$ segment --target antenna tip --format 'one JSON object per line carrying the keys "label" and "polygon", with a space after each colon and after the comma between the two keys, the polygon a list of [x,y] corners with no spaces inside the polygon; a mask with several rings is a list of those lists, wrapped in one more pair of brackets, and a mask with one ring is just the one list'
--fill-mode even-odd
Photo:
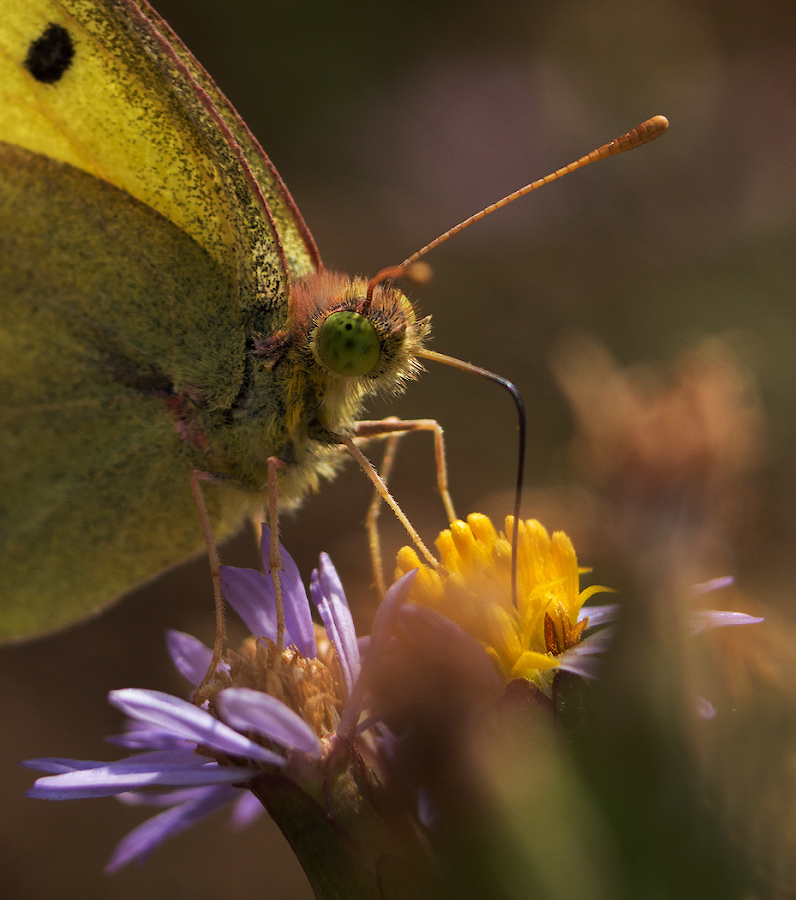
{"label": "antenna tip", "polygon": [[648,140],[653,140],[665,132],[669,126],[669,121],[664,115],[656,115],[649,119],[640,126],[638,130],[644,130],[648,136]]}
{"label": "antenna tip", "polygon": [[636,148],[654,140],[663,134],[669,127],[669,123],[665,116],[657,115],[643,122],[629,132],[595,152],[596,158],[602,158]]}

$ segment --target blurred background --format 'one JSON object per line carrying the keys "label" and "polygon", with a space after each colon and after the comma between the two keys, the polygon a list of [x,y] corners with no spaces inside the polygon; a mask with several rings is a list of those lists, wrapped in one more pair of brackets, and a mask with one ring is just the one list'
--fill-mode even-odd
{"label": "blurred background", "polygon": [[[471,361],[514,380],[526,399],[530,424],[524,513],[572,535],[581,563],[641,611],[621,633],[604,681],[623,702],[596,696],[593,736],[572,751],[588,833],[547,849],[559,868],[578,867],[568,848],[614,860],[621,875],[546,880],[536,841],[537,896],[588,897],[675,893],[665,874],[682,863],[683,896],[795,897],[796,767],[793,670],[793,586],[796,567],[796,307],[796,6],[788,0],[663,0],[554,2],[411,0],[398,4],[304,0],[159,0],[154,4],[206,67],[258,137],[292,192],[329,268],[366,275],[396,263],[462,218],[659,113],[671,119],[670,132],[651,145],[575,174],[493,216],[428,256],[436,278],[412,297],[433,319],[433,349]],[[208,566],[202,558],[165,574],[95,621],[46,640],[0,652],[4,774],[0,890],[8,898],[214,898],[255,890],[258,897],[308,898],[311,891],[280,833],[265,819],[240,835],[227,829],[223,814],[156,851],[144,865],[107,877],[101,871],[117,841],[144,816],[111,800],[52,804],[22,798],[34,774],[17,768],[17,760],[38,756],[115,758],[100,739],[119,728],[120,716],[104,702],[108,689],[133,686],[186,691],[167,659],[162,629],[173,627],[213,641]],[[500,519],[510,511],[517,448],[514,410],[498,387],[433,365],[400,399],[372,405],[369,416],[436,417],[446,431],[452,495],[460,515],[477,509]],[[651,608],[681,612],[688,583],[735,575],[736,585],[707,604],[767,616],[767,624],[701,640],[699,653],[675,672],[683,692],[708,691],[719,715],[699,733],[667,720],[669,706],[626,697],[629,684],[661,686],[643,664],[656,659],[671,673],[671,648]],[[375,605],[362,522],[370,496],[367,481],[351,466],[282,526],[283,541],[307,578],[322,549],[332,554],[365,631]],[[392,484],[396,497],[428,541],[447,523],[436,496],[431,438],[415,434],[402,443]],[[511,787],[494,759],[483,770],[495,786],[495,805],[520,822],[539,797],[528,784]],[[698,785],[705,806],[686,810],[689,823],[707,815],[705,853],[689,859],[679,817]],[[666,812],[638,826],[646,789],[661,769],[671,781]],[[226,563],[258,565],[250,534],[225,547]],[[670,768],[652,751],[658,730],[678,734]],[[567,774],[549,773],[545,802],[562,809]],[[385,513],[386,558],[393,557],[404,537]],[[509,865],[506,896],[525,896],[515,878]]]}

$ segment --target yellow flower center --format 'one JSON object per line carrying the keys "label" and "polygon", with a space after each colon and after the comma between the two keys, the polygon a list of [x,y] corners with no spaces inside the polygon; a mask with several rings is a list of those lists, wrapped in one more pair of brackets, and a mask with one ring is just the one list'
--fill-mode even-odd
{"label": "yellow flower center", "polygon": [[265,638],[247,639],[238,652],[228,651],[225,657],[230,672],[218,671],[209,694],[212,708],[214,693],[229,687],[246,687],[271,695],[299,714],[313,729],[321,740],[335,733],[345,701],[344,682],[336,655],[323,630],[316,626],[320,658],[316,659],[303,656],[292,646],[278,653],[274,642]]}
{"label": "yellow flower center", "polygon": [[413,548],[403,547],[397,557],[396,577],[418,568],[409,601],[434,609],[453,621],[481,642],[506,680],[526,678],[542,685],[542,673],[557,667],[559,655],[579,642],[588,620],[577,621],[582,605],[595,592],[610,590],[596,585],[580,591],[579,582],[580,571],[572,542],[564,532],[554,532],[552,538],[537,520],[519,522],[516,608],[511,597],[511,540],[514,522],[513,517],[506,517],[505,532],[499,534],[487,516],[471,513],[466,522],[457,521],[439,535],[436,543],[446,575],[437,572],[422,564]]}

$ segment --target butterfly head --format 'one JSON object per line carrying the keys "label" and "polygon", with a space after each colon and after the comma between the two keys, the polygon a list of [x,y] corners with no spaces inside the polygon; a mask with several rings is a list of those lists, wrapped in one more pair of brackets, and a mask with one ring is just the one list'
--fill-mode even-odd
{"label": "butterfly head", "polygon": [[276,338],[259,344],[258,351],[275,365],[287,362],[332,390],[341,390],[361,397],[378,393],[394,393],[402,389],[405,382],[418,374],[421,368],[417,356],[430,332],[430,317],[419,318],[407,297],[390,283],[379,284],[368,298],[368,284],[365,279],[322,270],[295,284],[291,296],[291,308],[287,326]]}

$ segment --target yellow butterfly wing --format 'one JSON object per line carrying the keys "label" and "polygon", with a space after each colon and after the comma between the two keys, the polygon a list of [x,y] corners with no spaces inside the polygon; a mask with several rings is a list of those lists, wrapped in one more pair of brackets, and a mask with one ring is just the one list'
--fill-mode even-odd
{"label": "yellow butterfly wing", "polygon": [[0,139],[71,164],[119,187],[163,214],[202,244],[225,266],[236,256],[250,275],[254,259],[258,269],[248,281],[249,296],[264,284],[269,298],[287,300],[282,243],[288,247],[293,277],[309,273],[318,263],[317,250],[279,177],[246,128],[204,70],[147,3],[128,0],[7,0],[0,27]]}
{"label": "yellow butterfly wing", "polygon": [[[180,397],[222,414],[233,406],[244,376],[246,332],[273,330],[286,320],[290,280],[318,266],[317,252],[288,195],[265,156],[208,76],[147,5],[141,2],[6,0],[0,28],[0,573],[0,638],[10,638],[52,630],[97,610],[131,587],[201,547],[201,537],[187,479],[201,458],[201,438],[180,433]],[[253,501],[236,490],[213,490],[210,499],[216,527],[222,536],[232,530]]]}
{"label": "yellow butterfly wing", "polygon": [[141,4],[140,10],[168,42],[199,87],[206,94],[243,155],[264,198],[282,244],[288,271],[293,279],[298,279],[321,267],[320,256],[313,239],[298,209],[275,168],[246,125],[207,73],[168,25],[146,4]]}

